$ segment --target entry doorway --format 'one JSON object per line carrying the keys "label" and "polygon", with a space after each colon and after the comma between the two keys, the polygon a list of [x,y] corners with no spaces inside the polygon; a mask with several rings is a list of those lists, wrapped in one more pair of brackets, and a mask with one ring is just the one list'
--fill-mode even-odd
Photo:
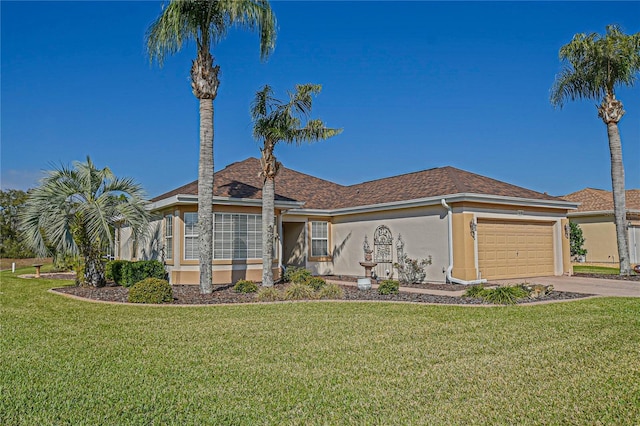
{"label": "entry doorway", "polygon": [[302,268],[306,266],[305,235],[305,222],[283,222],[282,227],[283,225],[283,247],[282,262],[284,266],[293,266]]}

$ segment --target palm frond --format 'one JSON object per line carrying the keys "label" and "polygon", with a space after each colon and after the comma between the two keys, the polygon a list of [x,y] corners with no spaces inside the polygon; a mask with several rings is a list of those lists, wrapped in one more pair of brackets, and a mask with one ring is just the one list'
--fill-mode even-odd
{"label": "palm frond", "polygon": [[163,10],[161,14],[148,28],[146,34],[147,53],[151,62],[156,61],[162,66],[166,57],[177,53],[185,43],[191,40],[197,44],[198,51],[209,51],[211,46],[215,45],[225,37],[230,27],[237,26],[258,32],[260,37],[260,56],[262,60],[266,59],[274,49],[277,29],[275,16],[267,0],[172,0]]}
{"label": "palm frond", "polygon": [[550,96],[551,103],[556,106],[562,107],[567,100],[586,99],[600,100],[605,94],[614,96],[616,88],[620,86],[633,86],[637,79],[637,75],[640,70],[640,33],[625,35],[617,25],[611,25],[606,27],[606,34],[602,36],[596,33],[588,34],[576,34],[571,42],[561,47],[559,54],[562,64],[562,69],[556,77]]}

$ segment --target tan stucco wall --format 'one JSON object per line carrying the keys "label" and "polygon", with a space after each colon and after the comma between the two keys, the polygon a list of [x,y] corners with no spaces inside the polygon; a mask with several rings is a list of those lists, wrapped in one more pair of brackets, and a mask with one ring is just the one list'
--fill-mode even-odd
{"label": "tan stucco wall", "polygon": [[475,241],[471,233],[470,222],[474,220],[474,213],[452,213],[453,264],[452,275],[453,277],[468,281],[477,279],[478,275],[476,266]]}
{"label": "tan stucco wall", "polygon": [[588,251],[585,257],[587,262],[612,263],[619,263],[615,225],[613,222],[613,217],[601,216],[597,217],[593,217],[579,217],[571,218],[571,221],[578,224],[582,230],[585,239],[584,248]]}
{"label": "tan stucco wall", "polygon": [[571,260],[570,251],[570,238],[566,237],[565,227],[569,225],[569,220],[563,218],[561,221],[561,229],[563,234],[562,239],[562,253],[563,271],[565,275],[572,275],[573,271]]}
{"label": "tan stucco wall", "polygon": [[[386,225],[392,233],[394,244],[392,249],[394,262],[397,262],[396,244],[400,233],[404,244],[404,251],[409,257],[421,259],[432,256],[432,264],[426,268],[427,275],[426,279],[433,282],[445,282],[445,276],[443,271],[448,265],[448,258],[447,237],[448,227],[445,215],[445,209],[439,206],[434,206],[390,211],[378,213],[368,213],[333,217],[333,241],[332,246],[333,262],[325,264],[311,264],[314,272],[332,271],[340,275],[364,276],[364,268],[358,263],[364,261],[363,242],[366,234],[372,250],[374,246],[373,238],[376,228],[380,225]],[[393,276],[397,278],[397,270]]]}

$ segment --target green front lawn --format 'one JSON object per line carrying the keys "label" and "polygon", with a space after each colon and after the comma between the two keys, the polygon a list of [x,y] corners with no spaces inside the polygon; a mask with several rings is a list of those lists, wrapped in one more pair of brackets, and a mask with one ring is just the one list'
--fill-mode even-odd
{"label": "green front lawn", "polygon": [[573,273],[588,273],[599,274],[618,275],[620,272],[619,268],[611,267],[594,266],[582,265],[573,265]]}
{"label": "green front lawn", "polygon": [[198,307],[164,307],[107,305],[73,300],[45,291],[61,282],[42,280],[23,280],[3,271],[0,290],[0,425],[72,424],[420,424],[637,424],[640,417],[640,307],[637,299],[602,298],[544,305],[483,308],[381,303],[328,302]]}

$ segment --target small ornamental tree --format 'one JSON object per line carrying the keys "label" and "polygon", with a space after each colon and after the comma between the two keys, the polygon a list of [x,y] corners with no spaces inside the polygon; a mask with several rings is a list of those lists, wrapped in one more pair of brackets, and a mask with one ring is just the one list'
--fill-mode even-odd
{"label": "small ornamental tree", "polygon": [[583,256],[587,254],[587,250],[583,248],[585,240],[583,236],[582,230],[578,224],[570,222],[570,252],[571,256]]}

